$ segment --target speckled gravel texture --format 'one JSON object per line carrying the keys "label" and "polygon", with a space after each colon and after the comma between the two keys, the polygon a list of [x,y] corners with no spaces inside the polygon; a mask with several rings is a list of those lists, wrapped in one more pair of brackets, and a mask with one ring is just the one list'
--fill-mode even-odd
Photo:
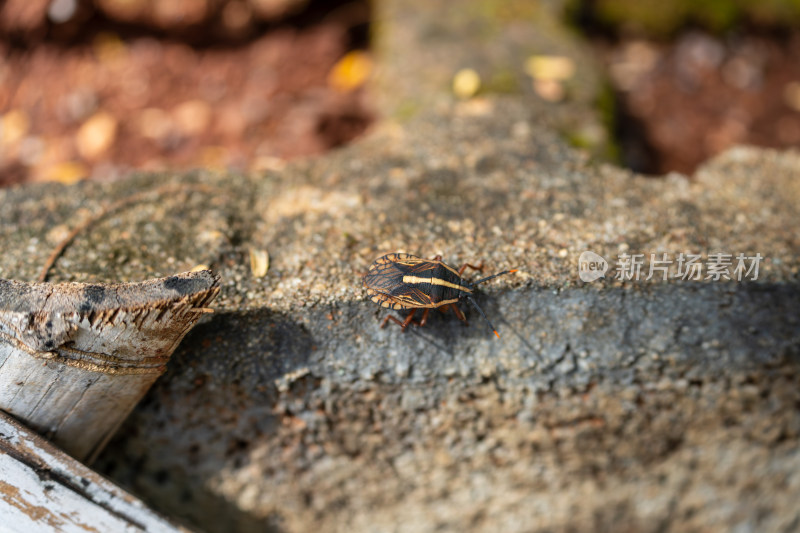
{"label": "speckled gravel texture", "polygon": [[[464,102],[447,101],[441,89],[437,104],[407,120],[385,119],[367,138],[354,146],[265,175],[248,177],[206,174],[143,176],[117,184],[31,187],[0,192],[1,276],[31,280],[55,243],[88,211],[129,195],[173,183],[195,184],[112,214],[78,236],[52,271],[52,280],[128,280],[170,274],[204,263],[220,273],[224,282],[214,315],[196,327],[175,354],[166,372],[94,466],[159,509],[205,531],[635,531],[793,531],[800,525],[800,308],[798,219],[800,154],[737,148],[706,165],[693,177],[644,178],[591,161],[566,146],[551,126],[550,108],[523,95],[495,96]],[[449,264],[484,262],[487,273],[517,266],[521,272],[486,283],[477,299],[503,335],[497,341],[474,310],[465,307],[469,328],[450,315],[432,314],[427,326],[402,334],[397,327],[378,328],[385,311],[366,299],[359,277],[379,254],[398,249],[428,257],[441,253]],[[587,284],[578,280],[578,255],[589,249],[611,260],[621,253],[759,253],[764,257],[757,281],[619,281],[609,277]],[[268,249],[271,267],[264,278],[252,277],[249,249]],[[403,27],[420,22],[409,14]]]}

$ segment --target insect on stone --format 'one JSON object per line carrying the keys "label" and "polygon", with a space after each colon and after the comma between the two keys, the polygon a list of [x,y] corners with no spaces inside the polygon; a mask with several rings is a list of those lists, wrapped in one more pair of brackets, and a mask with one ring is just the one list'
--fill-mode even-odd
{"label": "insect on stone", "polygon": [[[467,299],[476,308],[499,339],[499,334],[472,297],[475,287],[479,284],[505,274],[517,272],[517,269],[508,270],[471,282],[462,278],[462,274],[467,267],[481,272],[482,265],[476,266],[466,263],[457,270],[443,263],[440,255],[431,260],[427,260],[405,253],[390,253],[379,258],[372,264],[363,279],[363,283],[371,300],[385,308],[397,310],[404,309],[411,310],[403,322],[391,315],[387,315],[381,324],[382,329],[391,320],[405,331],[409,323],[422,326],[426,323],[430,309],[436,308],[443,312],[451,308],[458,318],[466,323],[466,319],[457,304],[461,299]],[[422,316],[418,322],[413,320],[417,309],[423,309]]]}

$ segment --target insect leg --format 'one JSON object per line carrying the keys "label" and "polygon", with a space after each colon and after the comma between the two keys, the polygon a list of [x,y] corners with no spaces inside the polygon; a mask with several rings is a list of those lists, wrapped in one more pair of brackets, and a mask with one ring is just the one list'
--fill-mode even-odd
{"label": "insect leg", "polygon": [[468,267],[474,270],[481,271],[483,270],[483,263],[477,266],[467,263],[466,263],[462,265],[458,271],[459,276],[463,275],[463,273],[467,267]]}
{"label": "insect leg", "polygon": [[452,303],[452,307],[457,317],[466,324],[468,324],[466,319],[463,313],[457,305],[453,304]]}
{"label": "insect leg", "polygon": [[408,325],[413,322],[413,317],[417,309],[412,309],[407,316],[402,322],[391,314],[386,316],[382,322],[380,327],[384,328],[388,321],[391,321],[399,325],[404,333]]}
{"label": "insect leg", "polygon": [[412,309],[404,320],[402,321],[392,315],[387,315],[382,322],[380,327],[384,328],[389,321],[391,321],[399,325],[404,333],[410,324],[414,324],[418,326],[422,326],[426,323],[429,311],[429,309],[424,310],[420,321],[413,320],[416,310],[417,309]]}
{"label": "insect leg", "polygon": [[421,320],[419,322],[415,322],[416,325],[420,327],[424,326],[427,322],[428,316],[430,309],[426,308],[423,312]]}
{"label": "insect leg", "polygon": [[414,315],[416,311],[416,309],[412,309],[409,313],[404,321],[400,324],[403,332],[405,332],[408,325],[412,323]]}
{"label": "insect leg", "polygon": [[402,327],[403,327],[403,323],[398,319],[392,315],[387,315],[381,323],[380,327],[385,329],[386,324],[390,321],[391,321],[397,324]]}

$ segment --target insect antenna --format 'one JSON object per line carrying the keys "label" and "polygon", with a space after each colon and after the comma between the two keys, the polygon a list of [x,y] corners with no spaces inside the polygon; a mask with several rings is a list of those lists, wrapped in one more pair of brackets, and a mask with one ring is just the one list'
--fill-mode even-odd
{"label": "insect antenna", "polygon": [[[486,316],[482,309],[478,305],[474,299],[470,296],[466,297],[479,312],[486,321],[491,328],[498,339],[500,338],[499,334]],[[499,276],[511,273],[514,273],[518,271],[518,269],[513,269],[497,273],[487,277],[483,278],[471,283],[472,287],[495,278]]]}
{"label": "insect antenna", "polygon": [[499,276],[511,273],[514,273],[518,271],[518,269],[511,269],[513,270],[509,270],[494,274],[490,276],[483,278],[471,283],[471,287],[479,284],[490,280]]}
{"label": "insect antenna", "polygon": [[500,337],[498,333],[483,311],[478,305],[476,301],[470,296],[466,297],[479,312],[493,331],[499,340]]}

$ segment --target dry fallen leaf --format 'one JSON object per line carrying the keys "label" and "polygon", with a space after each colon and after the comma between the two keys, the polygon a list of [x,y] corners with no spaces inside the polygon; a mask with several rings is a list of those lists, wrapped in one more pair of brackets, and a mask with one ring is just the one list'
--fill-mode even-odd
{"label": "dry fallen leaf", "polygon": [[259,278],[265,276],[269,268],[269,255],[267,250],[250,248],[249,252],[250,256],[250,261],[251,271],[254,277],[258,277]]}
{"label": "dry fallen leaf", "polygon": [[476,94],[480,88],[481,84],[481,80],[479,74],[473,69],[466,68],[458,71],[453,78],[453,91],[458,98],[466,99],[470,98]]}
{"label": "dry fallen leaf", "polygon": [[334,65],[329,74],[328,79],[329,86],[341,92],[350,92],[362,86],[367,80],[373,69],[373,64],[371,59],[367,53],[360,51],[351,51],[344,56]]}
{"label": "dry fallen leaf", "polygon": [[564,81],[571,79],[574,75],[577,67],[571,58],[563,56],[543,55],[535,55],[528,58],[525,64],[525,70],[530,76],[536,80],[541,80]]}
{"label": "dry fallen leaf", "polygon": [[117,126],[117,121],[115,117],[109,113],[104,111],[100,111],[92,116],[82,124],[76,135],[76,146],[78,151],[83,158],[91,160],[100,156],[108,150],[113,144],[116,138]]}

